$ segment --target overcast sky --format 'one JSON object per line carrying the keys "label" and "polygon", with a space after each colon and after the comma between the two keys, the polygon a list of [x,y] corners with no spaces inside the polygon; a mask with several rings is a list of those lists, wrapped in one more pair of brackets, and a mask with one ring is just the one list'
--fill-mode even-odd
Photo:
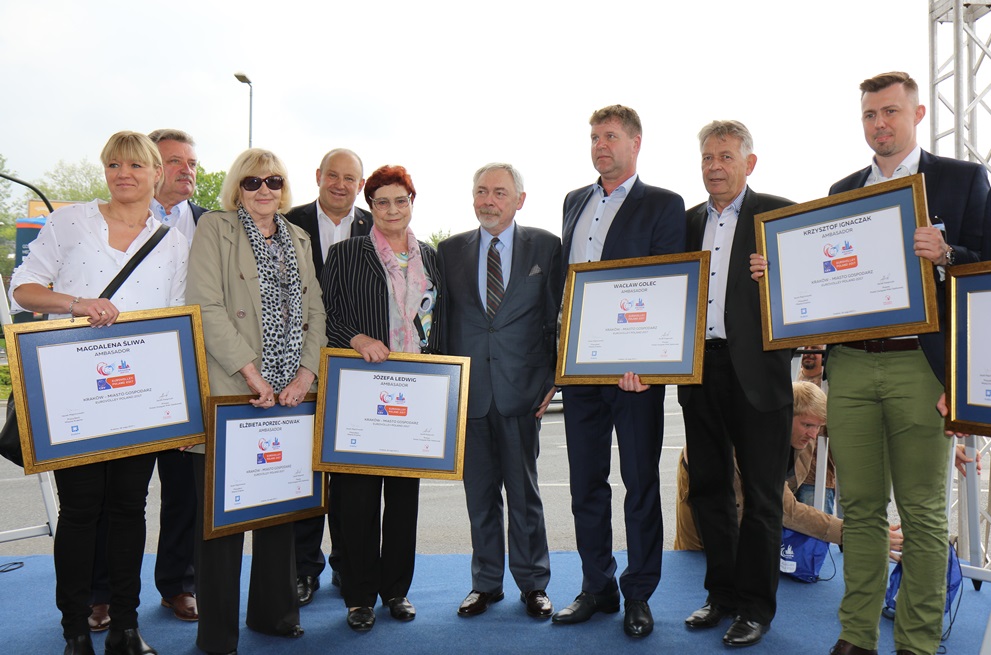
{"label": "overcast sky", "polygon": [[[0,8],[0,153],[21,177],[35,181],[59,161],[97,160],[104,142],[119,129],[183,128],[196,138],[199,159],[208,171],[226,170],[248,143],[248,88],[233,77],[243,70],[254,82],[254,145],[274,150],[288,165],[296,205],[316,198],[314,172],[323,153],[333,147],[351,147],[364,159],[366,175],[381,164],[405,164],[418,190],[411,228],[423,239],[436,230],[463,231],[477,226],[471,207],[471,175],[488,161],[510,161],[523,172],[528,198],[516,220],[560,233],[564,193],[595,180],[589,153],[588,118],[594,109],[619,102],[637,109],[645,126],[638,171],[644,182],[678,191],[689,206],[704,200],[696,133],[709,120],[735,118],[751,128],[759,161],[750,182],[756,190],[806,201],[825,195],[831,183],[870,162],[859,121],[859,81],[882,71],[906,70],[928,89],[928,3],[922,0],[836,0],[825,2],[711,0],[697,3],[631,0],[613,3],[516,1],[487,3],[423,1],[336,2],[258,1],[180,3],[48,0],[3,1]],[[920,127],[920,144],[929,147],[928,118]]]}

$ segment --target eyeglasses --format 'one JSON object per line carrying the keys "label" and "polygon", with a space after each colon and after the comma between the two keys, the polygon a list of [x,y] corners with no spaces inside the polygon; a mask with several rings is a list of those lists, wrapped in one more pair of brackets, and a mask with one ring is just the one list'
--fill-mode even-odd
{"label": "eyeglasses", "polygon": [[388,210],[391,204],[394,204],[397,209],[403,209],[409,206],[412,203],[409,196],[396,198],[394,201],[387,198],[380,198],[372,199],[371,202],[373,208],[383,211]]}
{"label": "eyeglasses", "polygon": [[256,191],[261,188],[263,183],[271,190],[281,190],[284,185],[284,177],[277,175],[274,175],[264,178],[253,176],[243,178],[240,183],[240,187],[246,191]]}

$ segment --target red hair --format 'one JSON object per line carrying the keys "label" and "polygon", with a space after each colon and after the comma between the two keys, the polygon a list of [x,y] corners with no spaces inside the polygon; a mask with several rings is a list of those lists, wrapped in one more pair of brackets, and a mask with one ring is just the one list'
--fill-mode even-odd
{"label": "red hair", "polygon": [[371,207],[374,194],[381,187],[393,185],[399,185],[404,187],[408,191],[411,201],[415,200],[416,191],[411,178],[405,168],[401,166],[386,165],[381,167],[376,170],[367,178],[364,189],[364,196],[369,207]]}

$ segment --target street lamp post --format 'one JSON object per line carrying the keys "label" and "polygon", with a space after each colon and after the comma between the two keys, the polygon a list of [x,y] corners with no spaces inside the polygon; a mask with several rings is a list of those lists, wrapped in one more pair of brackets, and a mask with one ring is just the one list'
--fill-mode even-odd
{"label": "street lamp post", "polygon": [[250,149],[252,146],[252,134],[253,112],[253,86],[249,77],[244,72],[235,73],[235,78],[240,82],[249,85],[249,147]]}

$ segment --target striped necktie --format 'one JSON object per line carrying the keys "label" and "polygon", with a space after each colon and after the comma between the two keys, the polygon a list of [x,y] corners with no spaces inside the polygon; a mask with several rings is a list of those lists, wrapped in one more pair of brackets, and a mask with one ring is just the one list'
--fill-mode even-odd
{"label": "striped necktie", "polygon": [[486,300],[487,314],[490,319],[494,317],[502,300],[504,293],[501,258],[497,246],[499,243],[499,238],[493,238],[488,249],[487,260],[487,269]]}

